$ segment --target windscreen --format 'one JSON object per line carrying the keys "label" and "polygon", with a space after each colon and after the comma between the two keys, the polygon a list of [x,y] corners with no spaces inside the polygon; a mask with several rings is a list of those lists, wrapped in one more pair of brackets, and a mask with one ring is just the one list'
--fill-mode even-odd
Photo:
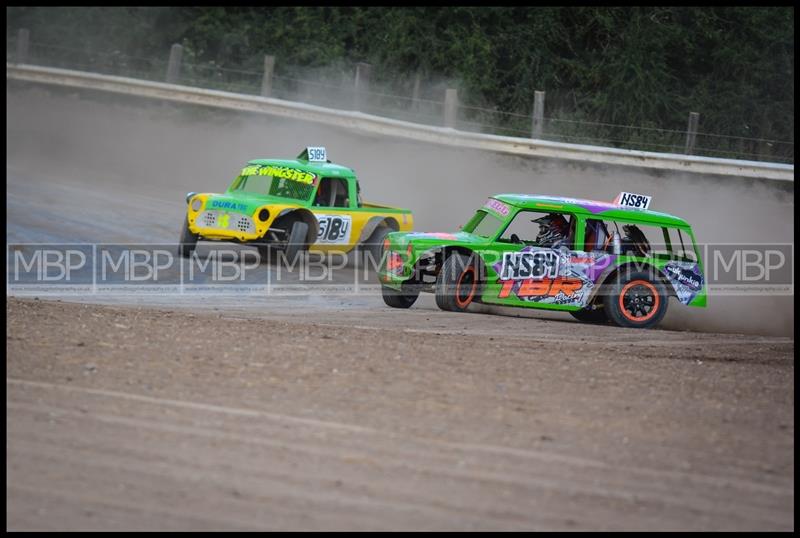
{"label": "windscreen", "polygon": [[485,238],[491,238],[495,236],[503,222],[493,215],[483,210],[478,210],[476,213],[464,227],[463,231]]}

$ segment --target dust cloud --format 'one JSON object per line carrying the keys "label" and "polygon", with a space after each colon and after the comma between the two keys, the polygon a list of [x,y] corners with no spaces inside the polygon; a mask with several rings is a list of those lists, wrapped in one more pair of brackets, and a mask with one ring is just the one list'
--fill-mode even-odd
{"label": "dust cloud", "polygon": [[[683,217],[691,223],[699,243],[794,243],[794,186],[771,182],[527,158],[425,144],[386,137],[368,136],[339,128],[268,116],[246,114],[88,92],[71,91],[9,82],[7,93],[7,174],[22,174],[45,189],[48,184],[68,183],[116,194],[142,195],[174,202],[175,210],[164,218],[168,226],[181,215],[186,191],[223,191],[248,159],[270,157],[294,157],[307,145],[326,145],[330,160],[356,169],[366,201],[411,208],[418,231],[450,231],[464,223],[489,195],[505,192],[563,195],[610,201],[622,190],[653,195],[652,208]],[[709,309],[686,308],[673,301],[663,324],[664,328],[793,336],[793,296],[709,297]]]}

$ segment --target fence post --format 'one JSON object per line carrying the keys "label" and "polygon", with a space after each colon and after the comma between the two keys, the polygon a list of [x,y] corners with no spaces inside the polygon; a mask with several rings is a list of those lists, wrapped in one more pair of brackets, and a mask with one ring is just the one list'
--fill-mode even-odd
{"label": "fence post", "polygon": [[533,111],[532,126],[532,138],[537,139],[542,138],[543,128],[545,93],[544,91],[535,91],[535,95]]}
{"label": "fence post", "polygon": [[416,73],[412,95],[412,110],[417,111],[419,110],[420,103],[419,101],[420,97],[421,75],[420,73]]}
{"label": "fence post", "polygon": [[369,90],[370,70],[370,64],[363,62],[358,62],[356,65],[356,70],[354,86],[354,109],[361,112],[367,100],[367,94]]}
{"label": "fence post", "polygon": [[690,112],[688,124],[687,129],[687,136],[686,141],[685,154],[692,154],[694,149],[699,120],[699,113],[695,112]]}
{"label": "fence post", "polygon": [[271,55],[264,55],[264,70],[262,82],[261,95],[265,97],[270,97],[272,93],[272,81],[275,61],[275,57]]}
{"label": "fence post", "polygon": [[456,118],[457,114],[458,98],[456,89],[448,88],[446,90],[444,106],[444,126],[446,127],[455,128]]}
{"label": "fence post", "polygon": [[758,134],[759,139],[757,146],[757,158],[754,160],[772,160],[770,159],[772,152],[772,144],[764,139],[769,132],[770,123],[767,117],[763,115]]}
{"label": "fence post", "polygon": [[17,64],[22,64],[27,63],[29,50],[29,30],[23,28],[19,29],[17,39],[17,52],[15,60]]}
{"label": "fence post", "polygon": [[166,76],[166,83],[174,83],[178,80],[180,72],[180,67],[182,55],[182,46],[179,44],[173,44],[171,48],[170,53]]}

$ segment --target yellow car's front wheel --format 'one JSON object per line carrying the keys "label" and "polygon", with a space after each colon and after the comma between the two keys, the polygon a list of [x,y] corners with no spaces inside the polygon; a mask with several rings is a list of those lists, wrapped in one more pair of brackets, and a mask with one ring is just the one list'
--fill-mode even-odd
{"label": "yellow car's front wheel", "polygon": [[184,219],[182,232],[180,238],[180,242],[178,250],[179,255],[187,258],[191,256],[196,247],[199,237],[198,235],[191,232],[186,219]]}

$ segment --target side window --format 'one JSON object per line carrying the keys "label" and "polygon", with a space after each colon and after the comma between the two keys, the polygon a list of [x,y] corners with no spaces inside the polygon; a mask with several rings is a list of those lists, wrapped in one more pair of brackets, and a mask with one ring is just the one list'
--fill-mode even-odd
{"label": "side window", "polygon": [[548,213],[529,211],[520,211],[509,224],[498,240],[506,243],[555,248],[562,246],[572,249],[572,240],[574,236],[574,226],[569,223],[575,218],[568,214]]}
{"label": "side window", "polygon": [[610,243],[611,235],[607,225],[604,221],[597,219],[587,219],[585,224],[584,245],[585,252],[598,251],[606,251],[611,247]]}
{"label": "side window", "polygon": [[[615,228],[620,235],[621,241],[621,254],[640,257],[655,257],[670,258],[670,253],[664,232],[664,228],[656,226],[626,223],[618,223],[614,222]],[[674,251],[675,245],[670,240]]]}
{"label": "side window", "polygon": [[342,178],[331,178],[325,177],[321,179],[313,205],[323,207],[349,207],[349,198],[347,181]]}
{"label": "side window", "polygon": [[681,260],[696,262],[697,260],[695,253],[693,249],[694,246],[690,236],[687,234],[683,234],[681,230],[677,228],[677,233],[679,241],[677,247],[673,242],[673,250]]}

